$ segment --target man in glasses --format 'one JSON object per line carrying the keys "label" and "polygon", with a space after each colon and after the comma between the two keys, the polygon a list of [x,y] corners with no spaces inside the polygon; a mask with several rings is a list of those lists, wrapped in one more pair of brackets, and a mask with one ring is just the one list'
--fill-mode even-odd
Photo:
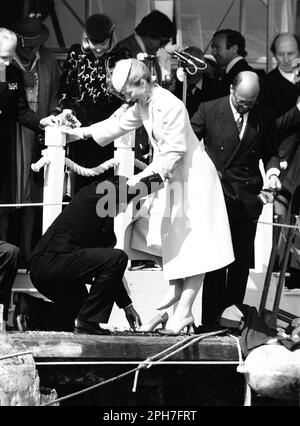
{"label": "man in glasses", "polygon": [[230,88],[230,95],[225,97],[201,104],[198,110],[191,119],[193,128],[199,139],[204,138],[206,149],[217,169],[223,188],[230,225],[235,257],[235,261],[227,267],[206,274],[204,281],[202,304],[202,325],[209,327],[214,327],[218,316],[226,306],[243,302],[247,284],[249,269],[253,265],[254,255],[254,241],[256,232],[257,222],[262,210],[262,206],[257,197],[263,185],[263,181],[259,167],[260,158],[264,162],[268,187],[275,188],[280,187],[279,174],[279,161],[277,157],[277,135],[275,129],[275,119],[269,111],[257,102],[260,87],[258,75],[252,71],[243,71],[235,77]]}

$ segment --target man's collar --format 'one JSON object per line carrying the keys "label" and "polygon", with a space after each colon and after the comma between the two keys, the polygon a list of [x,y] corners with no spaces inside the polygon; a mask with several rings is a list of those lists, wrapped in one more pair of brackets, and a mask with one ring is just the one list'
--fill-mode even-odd
{"label": "man's collar", "polygon": [[226,67],[226,70],[225,71],[227,75],[229,72],[236,63],[241,60],[244,59],[242,56],[238,56],[236,57],[229,62]]}
{"label": "man's collar", "polygon": [[146,48],[142,39],[135,31],[134,36],[137,42],[140,47],[142,52],[145,53],[146,53]]}
{"label": "man's collar", "polygon": [[295,84],[295,82],[294,77],[295,77],[293,72],[289,73],[286,73],[282,71],[279,67],[278,65],[278,70],[283,77],[292,83]]}

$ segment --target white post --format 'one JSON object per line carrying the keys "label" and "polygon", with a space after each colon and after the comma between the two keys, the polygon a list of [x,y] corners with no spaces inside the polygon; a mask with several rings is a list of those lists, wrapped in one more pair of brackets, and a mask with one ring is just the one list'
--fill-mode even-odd
{"label": "white post", "polygon": [[[255,242],[255,268],[254,268],[256,272],[262,272],[266,273],[269,261],[270,254],[272,249],[273,232],[272,225],[258,224],[256,233]],[[259,221],[264,222],[273,223],[273,204],[268,204],[263,207],[262,213],[259,218]],[[264,188],[267,184],[267,179],[262,160],[260,160],[259,165],[263,180],[264,184]]]}
{"label": "white post", "polygon": [[44,182],[43,203],[53,203],[58,205],[45,205],[43,208],[43,233],[45,233],[47,229],[52,223],[62,210],[62,204],[61,206],[63,195],[64,175],[65,153],[66,135],[61,132],[59,128],[47,126],[45,130],[45,145],[47,146],[46,153],[50,163],[45,167],[44,178]]}
{"label": "white post", "polygon": [[[135,155],[134,151],[135,139],[135,131],[132,131],[121,137],[115,140],[114,144],[115,148],[115,153],[114,158],[118,160],[119,164],[116,169],[115,174],[118,175],[122,175],[128,177],[132,176],[134,173],[134,161]],[[125,212],[121,213],[115,218],[114,223],[114,230],[116,235],[117,241],[116,247],[123,250],[126,245],[125,238],[125,232],[128,225],[132,219],[132,205],[130,204]]]}

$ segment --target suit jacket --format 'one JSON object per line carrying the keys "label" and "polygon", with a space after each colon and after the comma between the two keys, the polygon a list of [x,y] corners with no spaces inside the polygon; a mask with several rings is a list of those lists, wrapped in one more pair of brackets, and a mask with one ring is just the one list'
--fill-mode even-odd
{"label": "suit jacket", "polygon": [[[194,91],[193,88],[188,87],[187,90],[186,103],[186,107],[191,118],[195,112],[196,112],[200,104],[200,103],[204,102],[221,97],[219,87],[219,80],[214,79],[206,75],[203,75],[203,81],[201,90],[196,87]],[[178,80],[176,80],[176,84],[174,93],[178,98],[182,100],[183,84]]]}
{"label": "suit jacket", "polygon": [[97,203],[101,196],[95,192],[100,179],[81,189],[73,198],[51,225],[35,247],[32,255],[32,259],[36,256],[44,252],[65,253],[69,253],[79,248],[112,247],[116,244],[116,238],[114,232],[114,222],[113,217],[99,217],[96,211]]}
{"label": "suit jacket", "polygon": [[[74,196],[71,202],[67,205],[41,238],[34,249],[31,260],[32,271],[34,268],[34,262],[40,256],[45,256],[48,262],[56,264],[54,257],[68,255],[68,262],[72,262],[70,255],[78,250],[86,248],[103,248],[114,247],[116,243],[116,237],[114,231],[114,218],[109,216],[105,217],[100,217],[97,213],[97,204],[102,197],[97,191],[97,186],[101,180],[100,179],[84,187]],[[120,286],[118,292],[115,296],[117,305],[121,308],[128,305],[131,301],[124,287]],[[115,205],[115,201],[112,197],[111,202]]]}
{"label": "suit jacket", "polygon": [[0,82],[0,133],[1,137],[0,152],[0,191],[1,202],[12,202],[11,195],[15,193],[14,187],[14,182],[12,178],[13,174],[13,170],[16,166],[15,161],[14,149],[15,145],[14,141],[16,136],[16,123],[17,121],[29,129],[36,131],[41,131],[39,128],[39,118],[37,114],[29,108],[23,83],[22,72],[13,65],[9,65],[6,70],[6,82]]}
{"label": "suit jacket", "polygon": [[229,72],[224,74],[220,81],[220,97],[228,95],[230,92],[230,86],[232,83],[234,78],[239,72],[246,71],[254,71],[253,69],[248,63],[245,59],[242,59],[237,62],[234,65],[229,71]]}
{"label": "suit jacket", "polygon": [[238,131],[230,105],[228,96],[201,104],[198,110],[191,119],[192,126],[199,139],[204,138],[204,143],[207,151],[215,165],[225,185],[229,185],[238,199],[234,201],[225,200],[234,205],[233,211],[236,216],[258,218],[261,212],[262,208],[257,196],[262,187],[263,183],[259,167],[259,159],[263,160],[266,170],[272,167],[279,167],[279,161],[276,155],[277,153],[276,134],[274,129],[275,123],[275,116],[260,104],[256,105],[250,110],[246,127],[242,140],[239,139]]}
{"label": "suit jacket", "polygon": [[[277,66],[276,68],[267,74],[262,84],[259,97],[261,102],[274,109],[278,117],[281,116],[296,105],[300,90],[299,86],[292,83],[282,76]],[[281,161],[287,161],[288,167],[287,173],[283,185],[292,192],[294,186],[300,183],[300,170],[299,166],[300,162],[300,148],[299,143],[300,139],[299,135],[300,123],[296,126],[290,126],[280,133],[280,137],[281,141],[279,149],[279,156]]]}

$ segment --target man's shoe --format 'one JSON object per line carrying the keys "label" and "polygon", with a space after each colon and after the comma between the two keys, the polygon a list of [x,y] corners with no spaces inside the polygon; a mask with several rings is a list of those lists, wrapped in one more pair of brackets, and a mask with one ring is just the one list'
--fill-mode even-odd
{"label": "man's shoe", "polygon": [[15,293],[13,297],[13,303],[15,307],[13,315],[13,320],[14,328],[19,331],[27,331],[28,329],[27,320],[28,322],[29,306],[29,301],[27,293],[23,293],[19,292],[21,293]]}
{"label": "man's shoe", "polygon": [[200,334],[212,332],[217,331],[224,329],[225,328],[216,323],[212,323],[210,324],[206,324],[197,326],[193,325],[195,335],[196,334]]}
{"label": "man's shoe", "polygon": [[111,335],[111,334],[110,330],[101,328],[98,324],[77,319],[76,318],[75,323],[74,333],[79,334],[84,334],[105,335]]}

